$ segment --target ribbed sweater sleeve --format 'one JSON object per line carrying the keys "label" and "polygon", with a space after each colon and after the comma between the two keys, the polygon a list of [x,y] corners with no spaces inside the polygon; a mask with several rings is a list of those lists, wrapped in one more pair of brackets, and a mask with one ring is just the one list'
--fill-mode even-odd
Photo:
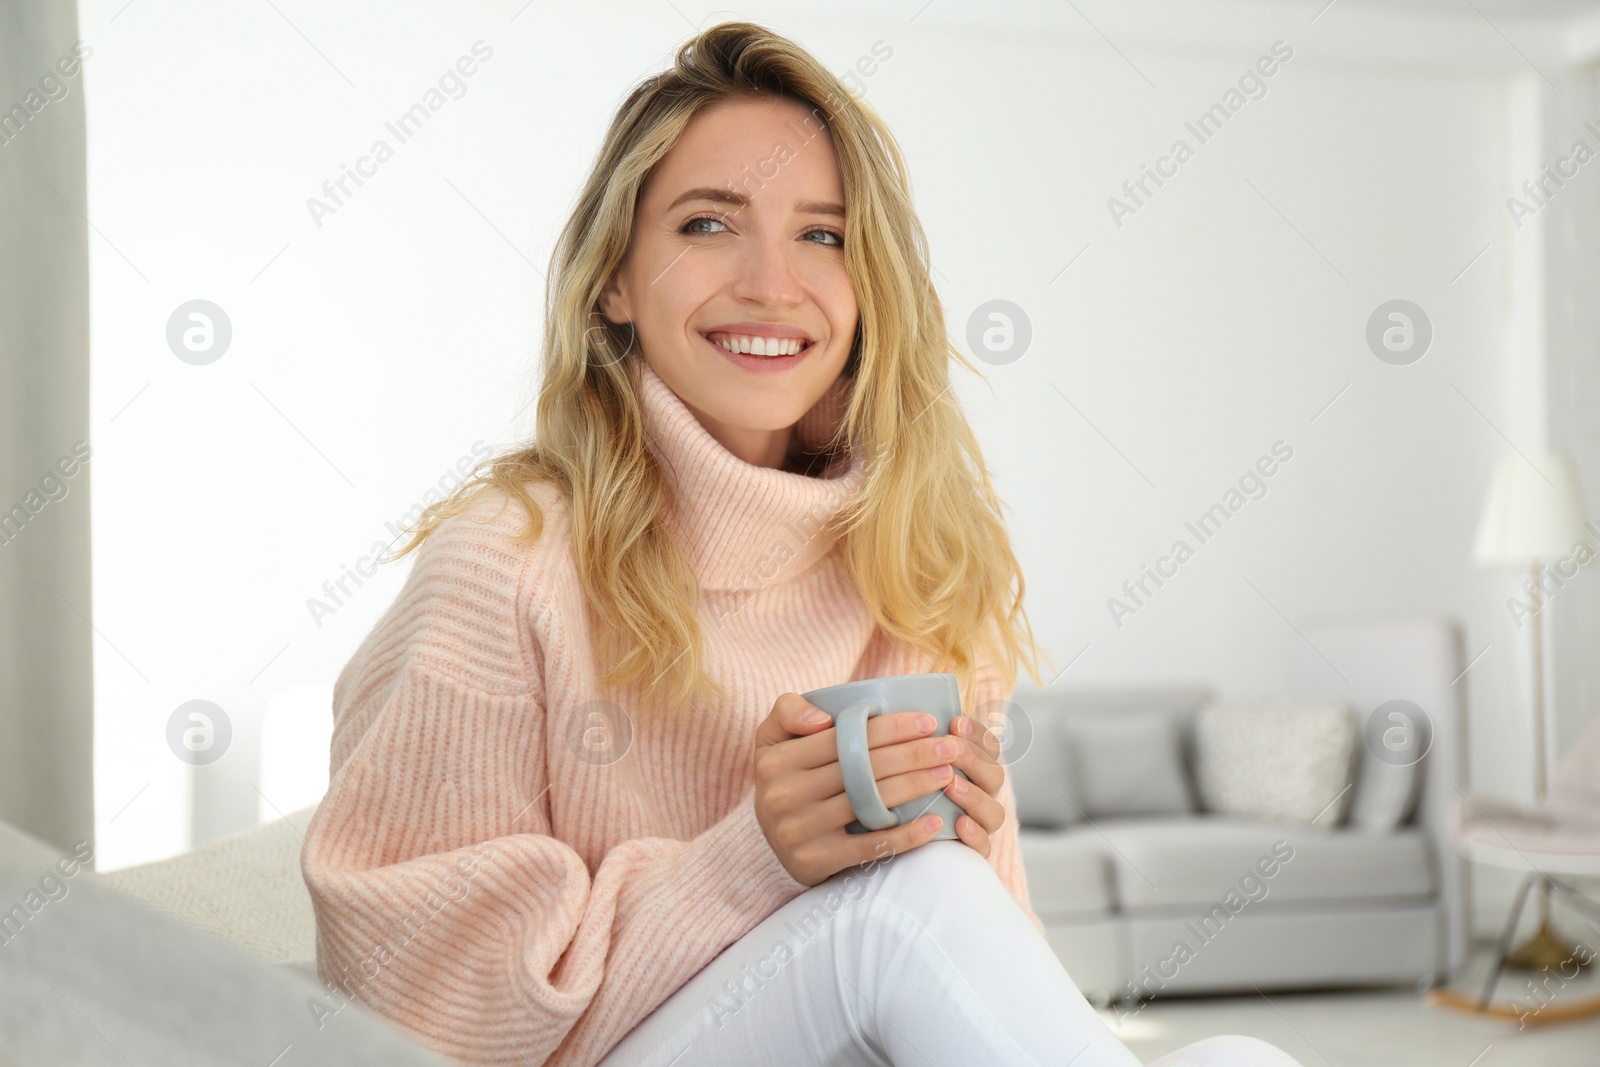
{"label": "ribbed sweater sleeve", "polygon": [[464,1064],[589,1065],[725,947],[805,887],[784,869],[756,821],[750,789],[722,818],[688,840],[640,836],[607,850],[594,871],[552,828],[550,794],[565,789],[563,763],[550,761],[539,650],[524,647],[533,608],[520,601],[511,557],[491,529],[454,519],[423,546],[400,595],[341,676],[336,687],[332,775],[328,792],[308,828],[301,864],[318,920],[318,970],[331,996],[352,997],[394,1021],[421,1043]]}
{"label": "ribbed sweater sleeve", "polygon": [[[1005,810],[1006,818],[1000,830],[991,836],[990,864],[1034,926],[1043,934],[1045,930],[1044,924],[1032,908],[1019,841],[1015,798],[1010,772],[1009,767],[997,798]],[[1011,693],[994,667],[986,661],[981,660],[974,688],[975,695],[970,713],[982,719],[985,706],[994,702],[1009,700]]]}

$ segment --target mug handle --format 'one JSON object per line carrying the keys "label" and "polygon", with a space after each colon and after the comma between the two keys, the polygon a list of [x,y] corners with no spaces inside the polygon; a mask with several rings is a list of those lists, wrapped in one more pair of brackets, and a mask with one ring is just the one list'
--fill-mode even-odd
{"label": "mug handle", "polygon": [[868,703],[850,705],[835,717],[838,758],[847,795],[858,822],[869,830],[889,829],[899,825],[899,817],[884,804],[872,772],[866,732],[867,719],[883,712],[881,706]]}

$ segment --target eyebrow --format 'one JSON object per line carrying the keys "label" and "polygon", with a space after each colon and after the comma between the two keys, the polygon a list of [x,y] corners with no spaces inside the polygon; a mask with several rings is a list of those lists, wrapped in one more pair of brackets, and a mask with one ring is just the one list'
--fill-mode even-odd
{"label": "eyebrow", "polygon": [[[721,189],[713,187],[697,187],[689,190],[677,197],[667,208],[669,212],[685,202],[703,200],[734,205],[742,210],[750,204],[750,199],[742,194],[729,189]],[[822,214],[845,218],[844,206],[837,203],[817,201],[797,201],[794,206],[797,213],[808,214]]]}

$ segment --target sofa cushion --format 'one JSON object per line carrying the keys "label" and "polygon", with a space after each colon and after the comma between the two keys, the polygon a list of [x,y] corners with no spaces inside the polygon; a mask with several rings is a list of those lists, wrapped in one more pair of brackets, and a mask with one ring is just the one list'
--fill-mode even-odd
{"label": "sofa cushion", "polygon": [[1336,827],[1341,822],[1350,800],[1352,757],[1357,742],[1351,711],[1340,702],[1255,699],[1214,702],[1199,710],[1194,727],[1195,776],[1202,806],[1214,812]]}
{"label": "sofa cushion", "polygon": [[1290,904],[1403,902],[1429,898],[1435,890],[1431,849],[1423,833],[1414,829],[1379,835],[1209,815],[1172,818],[1104,821],[1096,824],[1113,872],[1117,897],[1123,910],[1192,909],[1202,913],[1230,901],[1247,901],[1250,909],[1268,909]]}
{"label": "sofa cushion", "polygon": [[1014,790],[1017,824],[1021,827],[1060,829],[1080,821],[1083,816],[1078,788],[1072,778],[1066,743],[1061,732],[1063,719],[1058,708],[1037,694],[1018,694],[1008,712],[1016,720],[1011,726],[1023,743],[1016,754],[1004,753],[1006,771]]}
{"label": "sofa cushion", "polygon": [[1160,710],[1088,711],[1070,715],[1064,723],[1072,780],[1077,786],[1082,810],[1088,818],[1097,818],[1147,814],[1166,815],[1193,811],[1196,806],[1183,753],[1182,723],[1176,715]]}
{"label": "sofa cushion", "polygon": [[[1010,710],[1020,743],[1019,754],[1006,757],[1017,800],[1018,825],[1054,829],[1069,826],[1088,816],[1189,811],[1194,807],[1184,743],[1189,718],[1211,695],[1206,687],[1173,685],[1114,689],[1016,689]],[[1145,790],[1130,789],[1125,775],[1130,772],[1147,777]]]}
{"label": "sofa cushion", "polygon": [[1018,827],[1018,837],[1032,909],[1044,920],[1103,917],[1115,908],[1111,871],[1103,839],[1091,829],[1081,826],[1057,832]]}
{"label": "sofa cushion", "polygon": [[1409,701],[1396,698],[1378,706],[1362,721],[1355,722],[1364,743],[1358,746],[1355,787],[1348,818],[1349,825],[1364,832],[1387,833],[1408,822],[1419,796],[1421,783],[1421,762],[1431,744],[1431,722],[1421,708]]}

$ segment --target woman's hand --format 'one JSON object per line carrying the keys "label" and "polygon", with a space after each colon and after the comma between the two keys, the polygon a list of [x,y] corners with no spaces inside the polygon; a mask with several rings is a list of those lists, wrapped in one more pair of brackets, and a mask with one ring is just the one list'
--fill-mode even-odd
{"label": "woman's hand", "polygon": [[964,714],[952,719],[951,732],[961,744],[953,765],[967,775],[969,782],[956,775],[944,789],[945,794],[968,813],[957,818],[956,829],[959,838],[988,859],[991,852],[991,836],[999,831],[1006,817],[1005,810],[997,799],[1005,778],[1005,770],[999,759],[999,738],[975,719]]}
{"label": "woman's hand", "polygon": [[[854,835],[844,828],[855,819],[837,758],[836,729],[824,712],[816,722],[806,722],[805,713],[818,710],[797,693],[784,693],[757,729],[754,749],[755,805],[758,822],[773,850],[791,875],[806,886],[816,885],[843,868],[907,851],[930,841],[943,823],[938,815],[927,814],[906,825]],[[930,736],[935,720],[919,711],[874,716],[867,721],[867,738],[873,773],[885,805],[890,808],[941,789],[955,776],[950,767],[969,745],[958,737],[949,755],[939,753],[938,744],[952,739]],[[993,779],[993,767],[983,773],[985,782]]]}

